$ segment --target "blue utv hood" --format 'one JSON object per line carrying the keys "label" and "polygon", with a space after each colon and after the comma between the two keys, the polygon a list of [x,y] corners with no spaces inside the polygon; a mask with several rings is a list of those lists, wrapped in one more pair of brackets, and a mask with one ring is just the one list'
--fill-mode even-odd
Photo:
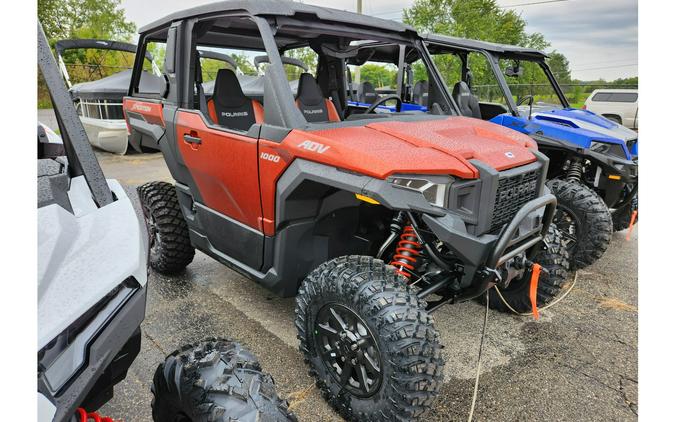
{"label": "blue utv hood", "polygon": [[531,119],[527,118],[528,111],[520,112],[526,117],[516,117],[509,114],[503,114],[495,117],[490,121],[526,134],[540,134],[553,138],[566,141],[584,148],[590,148],[592,141],[618,144],[622,145],[627,159],[637,158],[638,150],[637,133],[590,111],[570,108],[560,109],[554,108],[550,109],[533,109]]}

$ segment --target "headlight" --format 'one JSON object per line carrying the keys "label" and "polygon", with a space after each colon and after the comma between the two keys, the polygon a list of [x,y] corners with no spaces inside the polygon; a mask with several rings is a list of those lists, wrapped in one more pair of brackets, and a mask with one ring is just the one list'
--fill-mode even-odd
{"label": "headlight", "polygon": [[626,158],[626,154],[623,148],[622,144],[596,141],[592,141],[591,144],[590,149],[595,152],[608,155],[612,155],[624,159]]}
{"label": "headlight", "polygon": [[450,177],[439,176],[446,180],[446,182],[437,182],[421,177],[395,177],[390,181],[395,186],[420,192],[430,204],[441,208],[445,206],[447,189],[454,179]]}

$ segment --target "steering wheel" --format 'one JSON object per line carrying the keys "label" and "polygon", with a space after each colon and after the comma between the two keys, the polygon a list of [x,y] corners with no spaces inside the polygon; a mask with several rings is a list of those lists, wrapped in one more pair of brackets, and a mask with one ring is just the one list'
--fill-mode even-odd
{"label": "steering wheel", "polygon": [[364,114],[368,114],[374,112],[375,108],[388,101],[392,100],[396,100],[396,112],[400,112],[402,105],[402,99],[397,95],[393,94],[382,97],[378,99],[368,107]]}
{"label": "steering wheel", "polygon": [[531,95],[526,95],[518,101],[517,106],[519,106],[527,102],[529,107],[528,121],[529,120],[530,120],[532,116],[533,105],[534,97]]}

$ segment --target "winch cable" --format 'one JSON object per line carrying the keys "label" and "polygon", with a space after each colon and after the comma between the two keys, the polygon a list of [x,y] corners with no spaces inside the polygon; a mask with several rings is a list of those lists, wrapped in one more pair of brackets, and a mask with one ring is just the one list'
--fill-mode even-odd
{"label": "winch cable", "polygon": [[[576,284],[577,280],[578,272],[575,271],[573,280],[571,286],[560,296],[550,303],[538,309],[539,312],[543,311],[555,305],[561,301],[572,291]],[[525,313],[516,311],[507,301],[503,296],[497,286],[494,287],[500,299],[511,312],[517,315],[522,316],[530,316],[534,314],[531,312]]]}
{"label": "winch cable", "polygon": [[[467,421],[472,422],[476,403],[477,401],[479,381],[482,364],[482,357],[484,345],[484,341],[486,336],[489,308],[489,294],[490,290],[487,290],[485,299],[486,303],[484,322],[481,335],[474,387],[471,405]],[[555,305],[561,301],[572,291],[576,284],[577,280],[578,272],[575,271],[573,280],[570,286],[562,295],[552,302],[540,308],[539,311],[545,310]],[[512,313],[522,316],[530,316],[534,314],[532,312],[524,313],[516,311],[505,299],[496,285],[494,288],[501,300]]]}
{"label": "winch cable", "polygon": [[481,370],[483,347],[484,349],[484,342],[486,335],[488,318],[489,308],[489,289],[485,292],[486,296],[486,305],[483,325],[479,349],[478,360],[477,364],[473,395],[470,409],[468,418],[468,422],[472,421],[478,394],[479,379]]}

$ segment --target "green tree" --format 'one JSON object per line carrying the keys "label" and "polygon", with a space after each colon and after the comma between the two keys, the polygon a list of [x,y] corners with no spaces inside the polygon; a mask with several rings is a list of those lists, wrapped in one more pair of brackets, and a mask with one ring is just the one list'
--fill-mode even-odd
{"label": "green tree", "polygon": [[386,66],[372,63],[368,63],[360,66],[361,81],[363,82],[367,81],[373,84],[375,88],[381,88],[387,86],[393,86],[392,82],[395,83],[396,79],[396,71],[387,67]]}
{"label": "green tree", "polygon": [[[119,8],[120,0],[38,0],[38,18],[51,45],[58,40],[72,38],[96,38],[129,41],[136,28],[134,24],[126,20],[123,9]],[[64,61],[70,64],[69,73],[73,82],[96,79],[109,75],[131,65],[133,59],[129,53],[115,53],[92,50],[88,51],[72,50],[65,53]],[[41,78],[38,76],[38,105],[44,107],[50,107],[49,95]]]}
{"label": "green tree", "polygon": [[135,24],[126,20],[124,10],[120,8],[120,0],[38,0],[38,17],[43,26],[48,39],[52,41],[68,38],[102,38],[129,41],[136,29]]}
{"label": "green tree", "polygon": [[552,72],[557,80],[561,84],[569,84],[572,80],[571,76],[571,72],[569,68],[569,62],[567,58],[562,54],[556,51],[552,51],[549,55],[547,62]]}
{"label": "green tree", "polygon": [[[550,46],[541,33],[526,33],[526,20],[512,10],[500,8],[495,0],[415,0],[412,6],[403,13],[405,22],[415,27],[421,32],[432,32],[464,38],[475,39],[491,42],[515,45],[543,50]],[[473,53],[469,55],[469,64],[473,77],[473,88],[479,88],[488,100],[500,100],[492,97],[501,94],[486,59],[481,54]],[[544,86],[547,82],[545,75],[531,63],[523,63],[524,75],[513,83],[519,86],[512,90],[516,96],[531,92],[535,89],[544,89],[546,97],[551,95]],[[450,88],[459,80],[461,67],[458,58],[450,54],[434,56],[434,61]],[[563,74],[565,81],[570,81],[567,59],[561,54],[554,52],[556,70]],[[503,68],[514,63],[505,60],[500,64]]]}
{"label": "green tree", "polygon": [[254,76],[258,74],[253,64],[245,54],[231,54],[231,56],[237,64],[237,68],[244,74]]}
{"label": "green tree", "polygon": [[531,36],[538,40],[543,40],[543,35],[526,35],[525,30],[526,23],[523,18],[512,10],[500,8],[495,0],[415,0],[411,8],[404,9],[403,16],[404,22],[412,25],[422,32],[432,32],[461,37],[508,44],[524,45],[531,41]]}
{"label": "green tree", "polygon": [[[316,68],[318,64],[318,56],[315,51],[308,47],[302,47],[289,50],[284,52],[284,56],[302,61],[309,69],[309,73],[316,75]],[[284,65],[285,70],[289,81],[298,80],[302,72],[305,72],[301,68],[293,65]]]}

